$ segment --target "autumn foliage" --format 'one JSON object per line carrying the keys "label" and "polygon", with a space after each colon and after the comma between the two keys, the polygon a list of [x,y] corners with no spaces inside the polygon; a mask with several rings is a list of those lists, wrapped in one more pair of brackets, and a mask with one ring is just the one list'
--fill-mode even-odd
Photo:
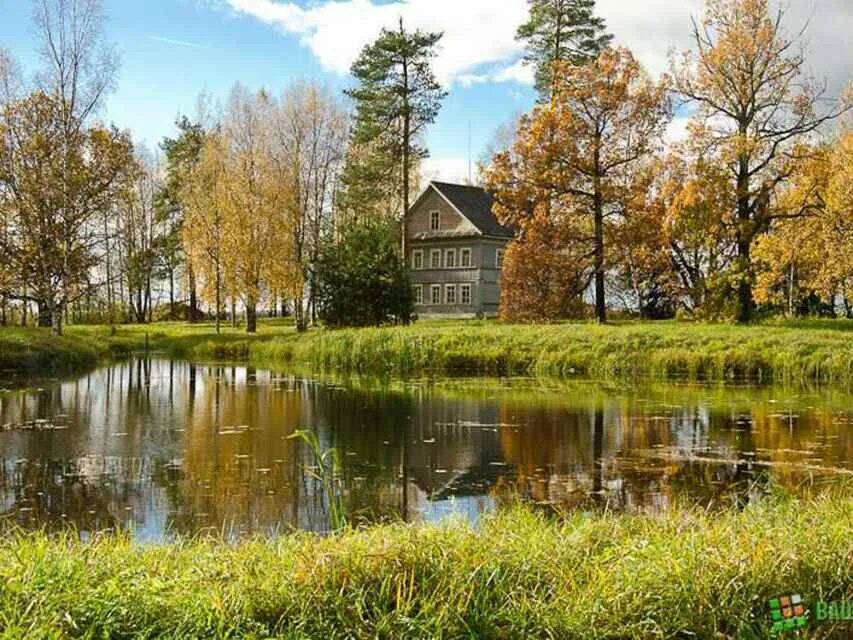
{"label": "autumn foliage", "polygon": [[[495,214],[502,223],[520,229],[522,247],[550,246],[554,253],[562,253],[574,261],[573,271],[592,273],[597,320],[604,321],[606,313],[605,275],[609,265],[609,247],[606,241],[610,229],[626,216],[625,203],[634,188],[634,172],[657,148],[669,114],[665,86],[651,81],[627,49],[607,49],[595,61],[582,66],[561,63],[550,102],[538,106],[520,121],[515,142],[510,150],[496,156],[487,177],[488,186],[495,196]],[[524,306],[511,298],[515,295],[527,296],[532,283],[525,281],[516,282],[511,276],[504,279],[506,311]],[[512,262],[531,258],[530,253],[516,247],[508,255],[507,273],[520,275],[530,271],[525,267],[516,267]],[[549,283],[545,290],[573,290],[566,282]],[[524,240],[530,231],[543,234],[538,239]],[[523,313],[545,316],[545,308]],[[552,274],[562,273],[564,269],[555,269]]]}

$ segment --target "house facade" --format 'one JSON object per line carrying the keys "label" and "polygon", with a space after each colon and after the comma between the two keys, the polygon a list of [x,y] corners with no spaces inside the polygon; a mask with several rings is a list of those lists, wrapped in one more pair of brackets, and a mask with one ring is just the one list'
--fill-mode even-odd
{"label": "house facade", "polygon": [[406,218],[407,256],[415,299],[415,313],[422,317],[488,317],[497,315],[500,298],[500,276],[505,245],[513,238],[513,232],[497,222],[492,211],[492,199],[486,191],[477,187],[438,182],[432,182],[409,210]]}

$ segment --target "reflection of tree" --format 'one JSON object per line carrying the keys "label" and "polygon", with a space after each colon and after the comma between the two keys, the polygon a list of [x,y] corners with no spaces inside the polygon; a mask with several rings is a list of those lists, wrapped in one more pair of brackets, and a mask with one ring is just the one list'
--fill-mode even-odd
{"label": "reflection of tree", "polygon": [[658,509],[683,496],[703,503],[746,500],[769,481],[794,489],[809,472],[790,464],[849,467],[852,456],[850,396],[836,392],[793,396],[777,389],[657,386],[620,389],[575,382],[550,389],[508,381],[450,381],[431,386],[334,385],[237,366],[203,366],[156,360],[133,360],[98,370],[77,380],[23,393],[0,394],[0,424],[44,418],[70,428],[59,432],[0,432],[0,508],[10,520],[29,526],[60,526],[63,513],[83,530],[118,524],[135,527],[141,536],[158,536],[165,530],[189,535],[203,529],[236,533],[277,530],[291,525],[320,531],[328,528],[322,485],[304,477],[303,467],[314,463],[305,448],[286,438],[298,427],[315,428],[324,447],[336,447],[341,455],[348,516],[357,523],[397,517],[431,517],[453,500],[466,503],[472,514],[489,505],[496,490],[542,502],[630,509]]}

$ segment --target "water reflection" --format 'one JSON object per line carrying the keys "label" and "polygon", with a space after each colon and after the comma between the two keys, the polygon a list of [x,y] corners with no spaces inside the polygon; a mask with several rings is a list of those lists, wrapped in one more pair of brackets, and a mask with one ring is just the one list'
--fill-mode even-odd
{"label": "water reflection", "polygon": [[[853,475],[852,397],[840,392],[795,393],[778,389],[711,388],[670,386],[618,387],[579,382],[548,385],[534,381],[448,380],[435,383],[397,383],[389,387],[360,383],[337,384],[242,366],[201,365],[165,360],[139,359],[103,368],[74,381],[0,394],[0,509],[4,523],[55,528],[74,523],[83,534],[114,525],[129,528],[142,540],[209,530],[236,536],[254,532],[273,533],[296,527],[321,532],[329,527],[321,484],[304,472],[313,462],[309,450],[288,436],[303,425],[317,430],[324,447],[337,447],[343,460],[347,510],[353,520],[373,521],[384,518],[437,519],[453,511],[473,520],[503,497],[521,495],[538,503],[631,510],[662,509],[678,497],[707,502],[744,501],[771,481],[794,488],[805,479]],[[35,429],[18,428],[42,419]]]}

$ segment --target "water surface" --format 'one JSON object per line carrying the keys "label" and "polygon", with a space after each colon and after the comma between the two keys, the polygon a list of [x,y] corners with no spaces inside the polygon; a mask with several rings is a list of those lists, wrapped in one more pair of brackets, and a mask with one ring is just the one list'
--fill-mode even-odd
{"label": "water surface", "polygon": [[323,485],[312,476],[313,457],[308,447],[289,437],[300,426],[316,430],[324,447],[336,447],[342,460],[346,510],[352,521],[439,519],[455,513],[474,521],[500,501],[520,496],[535,503],[563,508],[659,511],[679,499],[710,506],[746,502],[775,484],[794,489],[853,476],[853,398],[845,392],[691,385],[625,385],[527,380],[464,379],[382,384],[363,380],[331,381],[242,366],[208,365],[162,359],[137,359],[105,367],[74,380],[42,383],[40,387],[0,392],[0,523],[57,529],[71,523],[84,535],[103,528],[126,527],[140,540],[161,540],[180,534],[217,531],[230,536],[278,533],[295,527],[317,531],[329,529]]}

